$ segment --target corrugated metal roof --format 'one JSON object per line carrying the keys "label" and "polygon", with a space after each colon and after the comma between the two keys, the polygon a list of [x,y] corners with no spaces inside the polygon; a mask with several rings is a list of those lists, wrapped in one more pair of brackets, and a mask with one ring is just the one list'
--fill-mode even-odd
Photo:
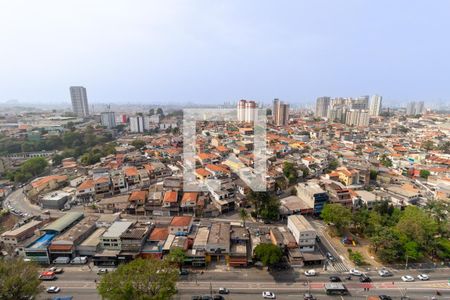
{"label": "corrugated metal roof", "polygon": [[42,230],[45,231],[54,231],[59,233],[65,230],[65,229],[76,221],[82,218],[85,215],[81,212],[70,212],[68,213],[51,223]]}

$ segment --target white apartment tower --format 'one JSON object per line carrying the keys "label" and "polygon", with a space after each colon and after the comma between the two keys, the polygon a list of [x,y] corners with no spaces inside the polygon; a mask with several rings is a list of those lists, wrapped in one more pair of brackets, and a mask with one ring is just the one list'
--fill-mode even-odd
{"label": "white apartment tower", "polygon": [[249,123],[255,121],[255,117],[257,113],[257,105],[255,101],[247,100],[243,100],[243,99],[238,102],[237,109],[237,117],[239,122],[245,122]]}
{"label": "white apartment tower", "polygon": [[371,95],[370,102],[369,115],[372,116],[379,116],[381,112],[382,102],[382,97],[378,95],[373,95],[372,97]]}
{"label": "white apartment tower", "polygon": [[86,89],[84,87],[80,86],[74,86],[70,87],[70,92],[73,111],[78,117],[85,117],[89,115],[89,111],[88,104]]}
{"label": "white apartment tower", "polygon": [[115,114],[114,112],[102,112],[101,115],[101,122],[102,126],[104,126],[109,129],[116,127]]}
{"label": "white apartment tower", "polygon": [[140,116],[129,117],[130,125],[130,132],[136,133],[140,133],[144,132],[144,117]]}

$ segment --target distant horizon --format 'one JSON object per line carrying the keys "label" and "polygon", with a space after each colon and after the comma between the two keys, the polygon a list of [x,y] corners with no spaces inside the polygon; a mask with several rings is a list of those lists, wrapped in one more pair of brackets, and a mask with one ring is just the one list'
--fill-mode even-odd
{"label": "distant horizon", "polygon": [[437,105],[450,103],[450,92],[448,85],[450,42],[447,35],[450,24],[450,1],[441,0],[431,1],[386,0],[374,1],[347,0],[287,1],[280,3],[253,0],[245,1],[153,1],[137,0],[132,3],[124,2],[73,0],[43,0],[38,2],[6,1],[0,5],[0,34],[2,41],[0,52],[0,100],[17,99],[25,103],[43,104],[52,103],[70,103],[69,86],[81,85],[87,88],[90,103],[189,103],[206,104],[251,99],[266,103],[277,97],[291,104],[312,103],[320,96],[335,96],[382,95],[387,106],[418,100]]}

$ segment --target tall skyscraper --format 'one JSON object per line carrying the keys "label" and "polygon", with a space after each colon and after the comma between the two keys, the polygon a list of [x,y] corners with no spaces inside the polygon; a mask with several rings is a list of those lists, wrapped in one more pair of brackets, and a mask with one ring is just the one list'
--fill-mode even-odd
{"label": "tall skyscraper", "polygon": [[237,117],[239,122],[251,122],[255,121],[255,117],[257,113],[257,105],[255,101],[242,99],[238,102],[237,109]]}
{"label": "tall skyscraper", "polygon": [[330,104],[330,97],[318,97],[316,101],[316,106],[315,115],[318,117],[327,117]]}
{"label": "tall skyscraper", "polygon": [[139,133],[145,132],[144,131],[144,118],[141,116],[134,116],[129,118],[130,124],[130,132]]}
{"label": "tall skyscraper", "polygon": [[424,102],[422,101],[418,101],[420,102],[411,102],[407,104],[406,113],[408,115],[415,115],[422,114],[424,111]]}
{"label": "tall skyscraper", "polygon": [[89,111],[87,95],[86,90],[84,87],[80,86],[71,86],[70,89],[71,98],[73,111],[78,117],[85,117],[89,115]]}
{"label": "tall skyscraper", "polygon": [[109,129],[116,127],[115,114],[116,113],[112,112],[108,111],[109,112],[102,112],[101,115],[101,122],[102,126],[104,126]]}
{"label": "tall skyscraper", "polygon": [[379,116],[381,112],[382,102],[382,97],[378,95],[372,95],[370,99],[370,107],[369,112],[370,116]]}
{"label": "tall skyscraper", "polygon": [[277,126],[284,126],[288,124],[289,116],[289,104],[286,104],[279,100],[279,99],[275,98],[273,101],[273,107],[272,111],[273,123]]}

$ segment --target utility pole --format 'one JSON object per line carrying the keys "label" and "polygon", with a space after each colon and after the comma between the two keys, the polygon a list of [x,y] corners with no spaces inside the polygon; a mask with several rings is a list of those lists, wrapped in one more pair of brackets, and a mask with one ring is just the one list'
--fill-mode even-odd
{"label": "utility pole", "polygon": [[212,298],[213,293],[211,280],[210,282],[210,295]]}
{"label": "utility pole", "polygon": [[405,271],[408,267],[408,257],[410,256],[406,255],[406,260],[405,267]]}

